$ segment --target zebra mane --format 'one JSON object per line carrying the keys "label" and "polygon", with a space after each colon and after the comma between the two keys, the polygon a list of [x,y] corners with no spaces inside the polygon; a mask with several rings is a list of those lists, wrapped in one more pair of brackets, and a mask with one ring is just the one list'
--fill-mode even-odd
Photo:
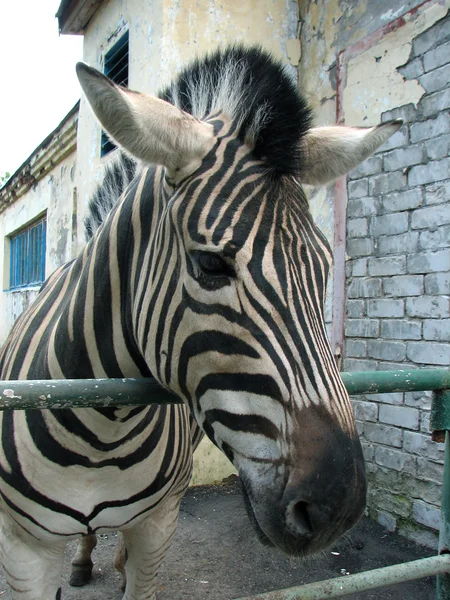
{"label": "zebra mane", "polygon": [[117,156],[107,165],[103,179],[90,200],[88,206],[88,210],[84,220],[86,238],[90,239],[103,222],[119,198],[131,182],[136,174],[137,168],[137,163],[120,151]]}
{"label": "zebra mane", "polygon": [[[290,174],[297,175],[301,170],[301,139],[311,126],[311,110],[299,92],[296,83],[283,64],[259,47],[249,47],[235,45],[198,59],[183,69],[171,84],[160,92],[158,96],[201,120],[220,111],[231,118],[242,140],[252,146],[255,156],[265,162],[270,173],[274,175]],[[114,205],[136,174],[136,163],[120,152],[118,157],[111,161],[106,170],[104,178],[89,203],[88,212],[84,220],[87,240],[92,237]]]}
{"label": "zebra mane", "polygon": [[173,104],[197,118],[202,119],[217,112],[222,112],[232,119],[242,140],[253,146],[255,157],[263,159],[273,174],[298,174],[301,168],[300,140],[311,126],[312,118],[310,109],[298,90],[296,83],[283,64],[259,47],[246,47],[242,45],[235,45],[198,59],[186,67],[166,89],[159,93],[159,97]]}

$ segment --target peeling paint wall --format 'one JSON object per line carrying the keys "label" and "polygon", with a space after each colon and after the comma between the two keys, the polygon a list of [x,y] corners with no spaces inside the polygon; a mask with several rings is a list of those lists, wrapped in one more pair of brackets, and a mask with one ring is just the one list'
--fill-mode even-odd
{"label": "peeling paint wall", "polygon": [[50,275],[55,269],[72,258],[72,217],[76,153],[72,152],[42,179],[15,202],[6,208],[0,215],[0,239],[5,241],[0,246],[0,265],[3,265],[3,291],[0,297],[0,312],[3,316],[0,322],[0,344],[4,340],[15,320],[34,299],[38,292],[39,286],[30,287],[24,290],[7,291],[9,286],[9,245],[8,236],[21,229],[40,216],[46,214],[47,218],[46,265],[46,276]]}
{"label": "peeling paint wall", "polygon": [[343,115],[345,122],[357,126],[368,126],[379,123],[381,113],[409,103],[418,104],[425,91],[417,79],[407,80],[398,69],[408,61],[412,48],[412,40],[418,35],[429,28],[437,21],[445,16],[449,6],[436,3],[423,8],[418,15],[408,15],[406,24],[393,31],[385,34],[380,40],[365,51],[348,61],[343,101]]}
{"label": "peeling paint wall", "polygon": [[[438,0],[424,4],[423,0],[379,0],[375,2],[368,0],[298,0],[299,20],[298,33],[300,41],[299,89],[313,108],[315,126],[335,124],[339,118],[348,125],[367,126],[379,124],[382,112],[410,102],[417,103],[425,92],[417,80],[406,80],[397,69],[408,61],[412,39],[445,15],[449,5],[449,0]],[[332,246],[335,226],[334,203],[335,195],[334,186],[330,184],[327,188],[307,189],[312,215]],[[404,27],[379,35],[379,39],[364,51],[364,45],[369,46],[367,40],[402,15],[406,15]],[[329,330],[333,312],[332,281],[329,281],[326,303],[326,322]],[[345,81],[336,81],[338,60],[345,61]],[[352,58],[344,55],[349,47],[356,48],[357,52]],[[342,98],[337,97],[337,87],[340,83]]]}
{"label": "peeling paint wall", "polygon": [[[375,2],[368,0],[355,1],[299,0],[299,34],[301,45],[301,56],[299,64],[299,88],[313,108],[316,126],[336,124],[336,62],[339,54],[351,44],[362,42],[383,25],[421,4],[423,0],[406,1],[379,0]],[[358,126],[379,123],[381,111],[418,99],[423,91],[417,83],[410,82],[405,86],[400,74],[396,72],[393,63],[400,65],[407,61],[413,32],[426,27],[445,13],[445,9],[439,1],[414,23],[404,32],[396,32],[380,40],[379,47],[368,50],[367,55],[360,55],[349,65],[347,85],[344,94],[344,116],[346,124]],[[313,215],[329,240],[333,242],[334,212],[334,189],[330,188],[310,191],[310,200]]]}

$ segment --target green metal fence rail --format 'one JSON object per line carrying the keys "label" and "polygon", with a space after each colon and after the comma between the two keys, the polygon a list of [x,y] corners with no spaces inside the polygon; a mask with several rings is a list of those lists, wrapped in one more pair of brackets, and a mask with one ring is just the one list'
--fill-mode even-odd
{"label": "green metal fence rail", "polygon": [[[443,554],[437,556],[381,568],[352,575],[330,579],[297,587],[265,593],[244,598],[239,600],[323,600],[340,597],[359,592],[367,591],[394,584],[404,582],[450,571],[450,554]],[[447,595],[441,598],[448,598]]]}
{"label": "green metal fence rail", "polygon": [[122,379],[37,380],[19,381],[0,381],[0,410],[16,409],[55,409],[93,407],[98,408],[142,405],[154,403],[161,404],[182,403],[181,399],[169,391],[161,387],[155,379],[137,379]]}
{"label": "green metal fence rail", "polygon": [[[431,415],[432,440],[445,442],[444,475],[441,511],[441,523],[439,539],[439,552],[437,556],[401,564],[288,589],[280,590],[245,598],[239,600],[316,600],[339,597],[360,591],[365,591],[392,584],[437,574],[436,600],[450,600],[450,369],[417,369],[358,373],[342,373],[342,378],[350,395],[363,394],[417,391],[433,391]],[[180,399],[151,379],[102,379],[98,380],[58,380],[0,381],[0,410],[41,409],[56,409],[90,407],[114,407],[134,405],[181,403]]]}
{"label": "green metal fence rail", "polygon": [[[105,407],[149,404],[150,403],[169,404],[182,402],[179,398],[171,392],[163,388],[153,379],[103,379],[6,381],[0,382],[0,410],[11,409],[34,409],[80,407]],[[345,386],[350,394],[361,394],[415,391],[425,391],[429,390],[450,393],[450,369],[418,369],[414,370],[385,371],[357,373],[341,373]]]}

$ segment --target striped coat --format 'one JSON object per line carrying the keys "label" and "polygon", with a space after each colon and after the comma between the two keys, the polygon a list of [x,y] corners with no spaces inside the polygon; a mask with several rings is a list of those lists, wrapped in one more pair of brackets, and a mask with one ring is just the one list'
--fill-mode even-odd
{"label": "striped coat", "polygon": [[87,568],[95,533],[117,529],[123,532],[126,579],[125,600],[155,598],[155,574],[175,532],[180,500],[190,480],[193,450],[203,431],[227,456],[239,471],[246,507],[261,541],[304,556],[328,545],[354,523],[364,510],[365,482],[363,461],[351,406],[328,344],[323,315],[324,296],[331,254],[326,240],[313,222],[301,184],[322,184],[343,174],[367,157],[399,127],[398,121],[367,129],[340,127],[311,128],[310,111],[282,66],[261,50],[232,47],[193,63],[157,98],[122,89],[86,65],[78,65],[78,77],[92,109],[113,140],[142,165],[120,198],[105,184],[94,199],[88,224],[92,236],[80,256],[51,274],[34,304],[16,323],[0,355],[1,379],[136,377],[153,377],[184,399],[184,405],[18,412],[1,414],[2,442],[0,453],[0,555],[15,600],[47,600],[60,597],[60,568],[65,541],[84,535],[84,550],[75,557],[75,567]]}

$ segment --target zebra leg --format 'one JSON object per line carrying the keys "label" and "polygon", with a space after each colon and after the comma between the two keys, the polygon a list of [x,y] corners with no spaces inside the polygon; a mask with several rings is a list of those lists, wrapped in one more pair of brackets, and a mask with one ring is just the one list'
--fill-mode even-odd
{"label": "zebra leg", "polygon": [[77,551],[71,563],[71,573],[69,582],[71,586],[84,586],[91,580],[93,564],[91,556],[93,550],[97,544],[97,538],[95,534],[83,536],[78,542]]}
{"label": "zebra leg", "polygon": [[52,544],[43,543],[30,536],[18,532],[15,527],[5,526],[4,520],[1,529],[0,549],[1,559],[7,581],[12,591],[11,600],[61,600],[61,573],[66,542],[58,540]]}
{"label": "zebra leg", "polygon": [[122,577],[122,584],[121,588],[124,593],[126,586],[126,572],[125,567],[127,559],[127,553],[124,538],[122,533],[118,531],[117,537],[117,541],[115,557],[114,565],[117,571],[118,570]]}
{"label": "zebra leg", "polygon": [[126,573],[126,587],[123,600],[156,600],[156,579],[159,567],[174,537],[178,520],[179,502],[174,510],[167,510],[166,506],[155,511],[144,521],[129,529],[123,530],[126,553],[125,569]]}

